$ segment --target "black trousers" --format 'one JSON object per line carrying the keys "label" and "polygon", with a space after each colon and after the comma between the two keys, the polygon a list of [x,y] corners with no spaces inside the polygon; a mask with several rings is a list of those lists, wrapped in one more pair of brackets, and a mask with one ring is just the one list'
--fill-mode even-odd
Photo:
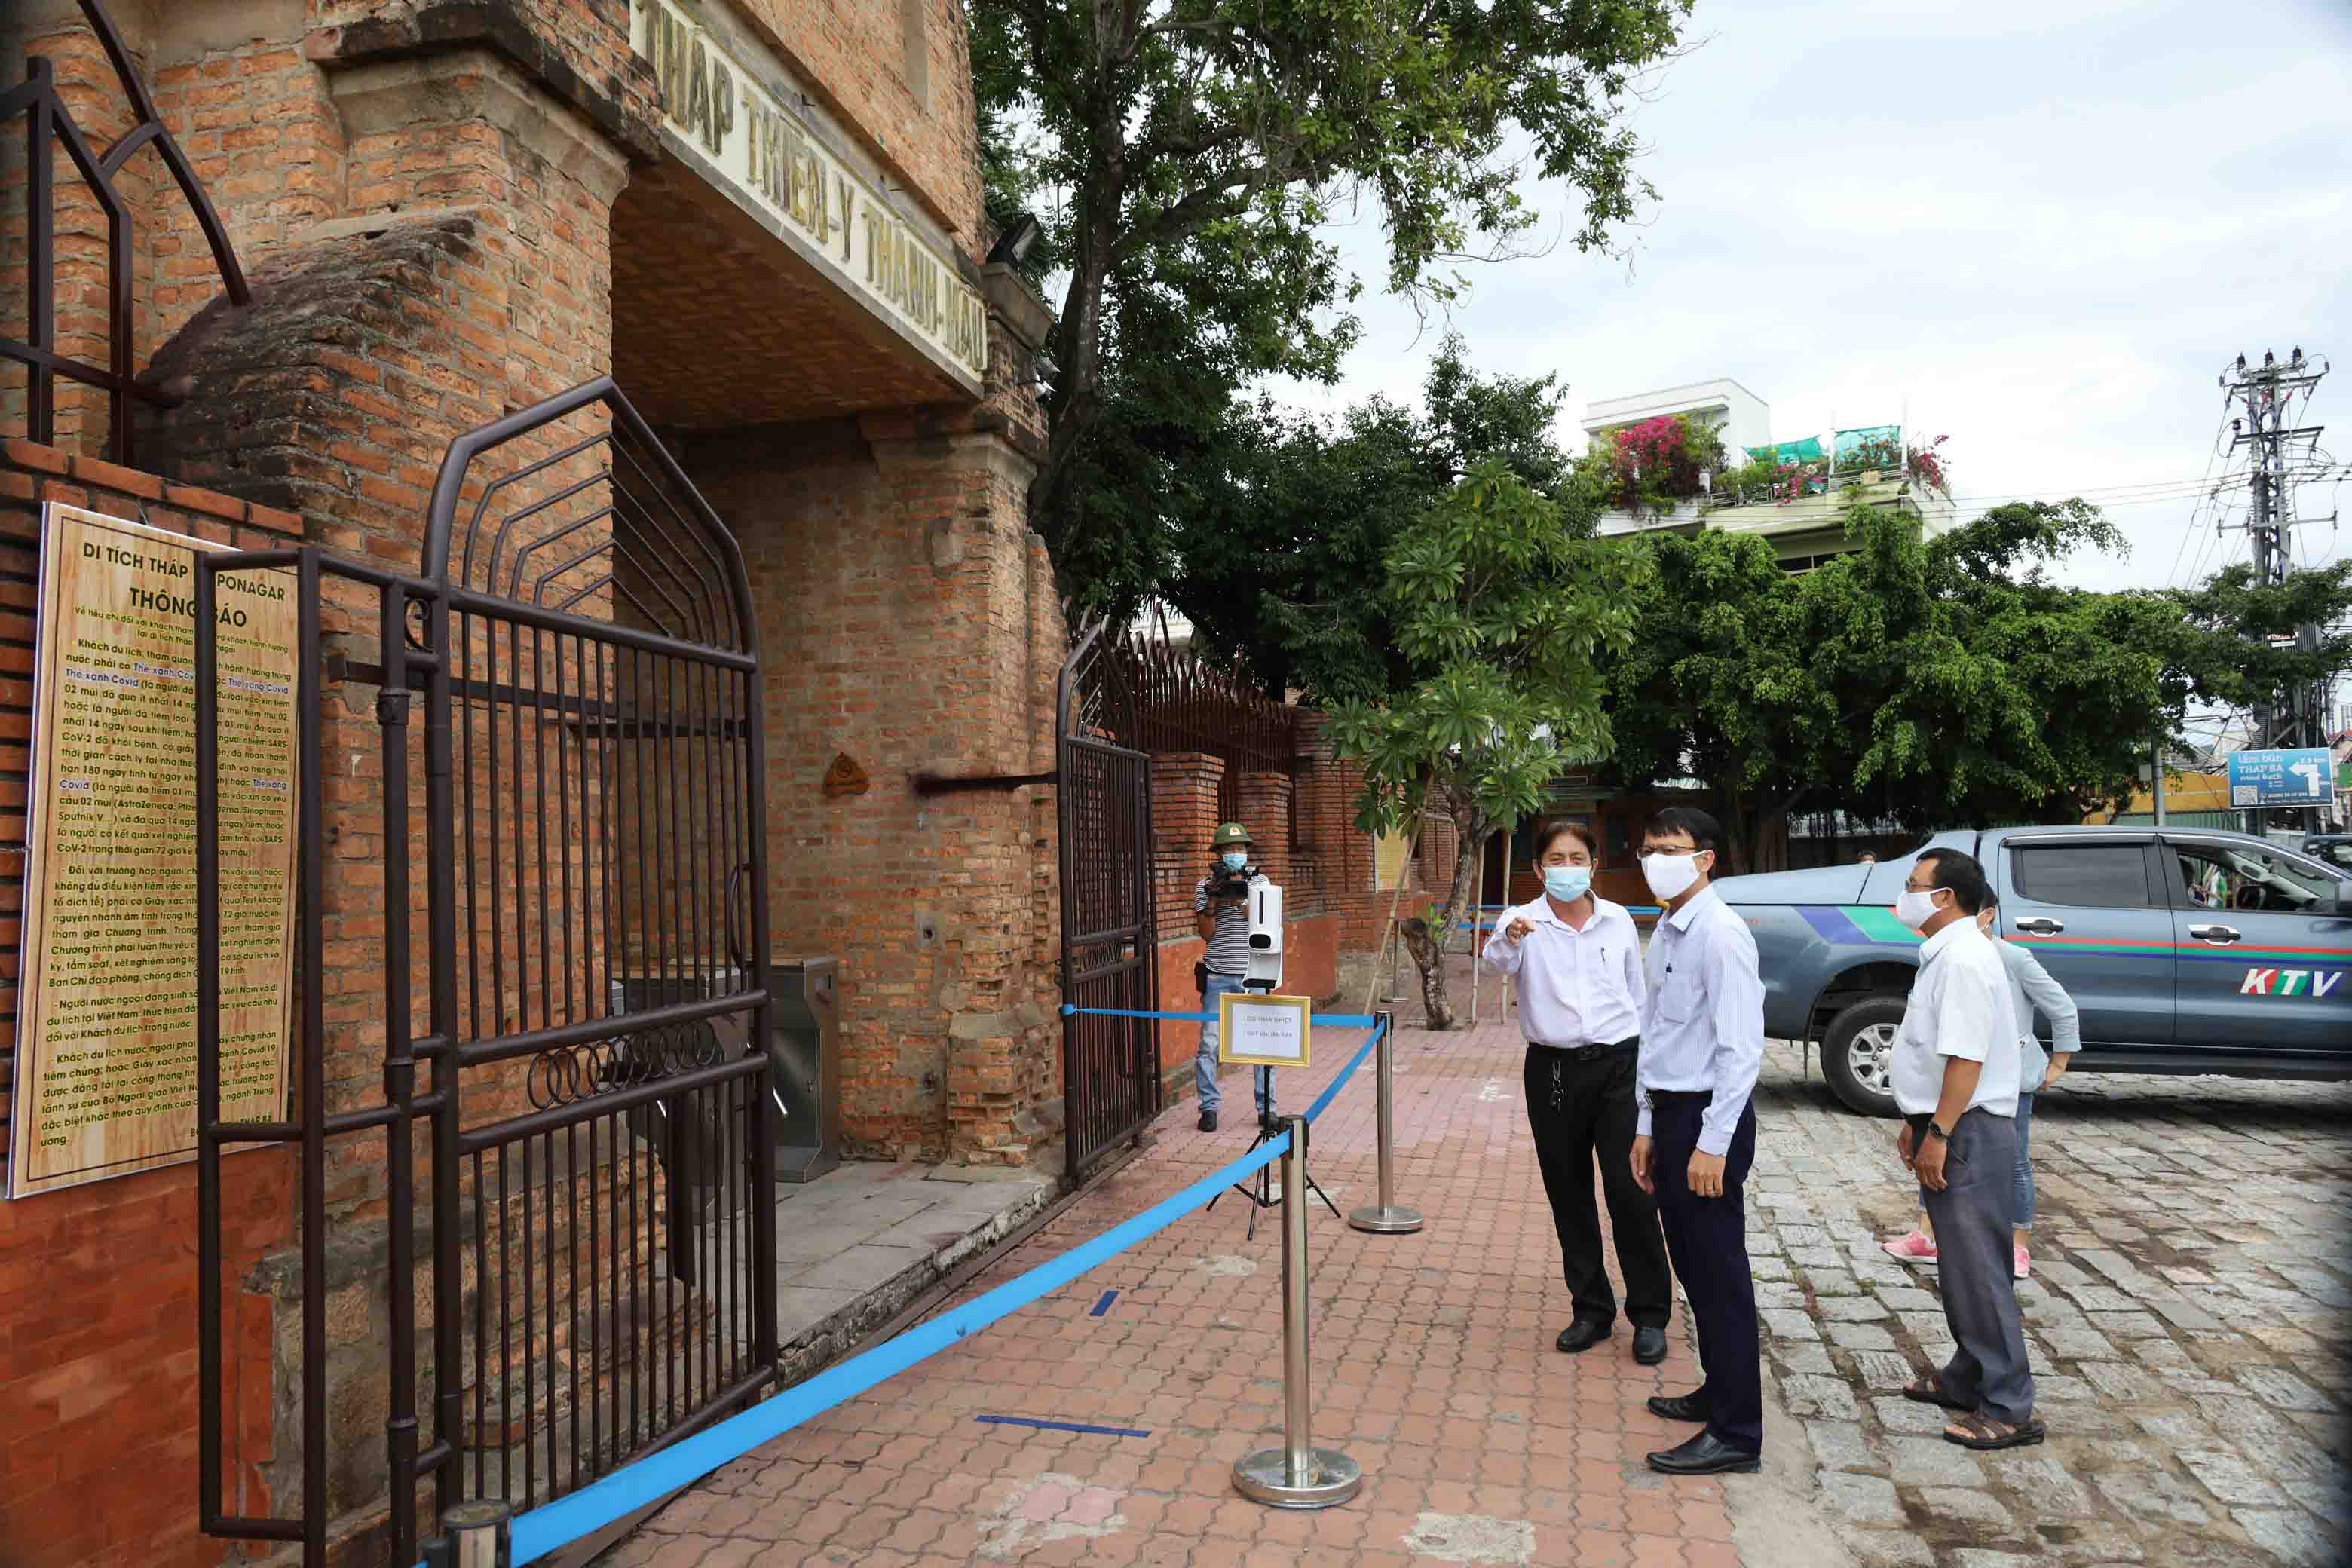
{"label": "black trousers", "polygon": [[1653,1090],[1653,1178],[1661,1223],[1675,1275],[1684,1286],[1696,1330],[1704,1379],[1698,1395],[1710,1414],[1708,1427],[1724,1444],[1753,1453],[1760,1451],[1762,1429],[1759,1322],[1745,1232],[1743,1185],[1755,1156],[1755,1113],[1752,1102],[1744,1108],[1726,1154],[1723,1194],[1713,1198],[1697,1197],[1688,1190],[1687,1167],[1696,1145],[1707,1101],[1705,1095],[1670,1095]]}
{"label": "black trousers", "polygon": [[1564,1279],[1572,1298],[1574,1319],[1609,1324],[1617,1317],[1617,1302],[1606,1269],[1593,1185],[1596,1158],[1625,1288],[1625,1315],[1635,1326],[1664,1327],[1669,1320],[1672,1294],[1668,1260],[1655,1205],[1632,1178],[1630,1153],[1638,1115],[1634,1094],[1637,1051],[1630,1041],[1622,1047],[1570,1055],[1530,1043],[1525,1063],[1525,1089],[1534,1143],[1562,1254]]}

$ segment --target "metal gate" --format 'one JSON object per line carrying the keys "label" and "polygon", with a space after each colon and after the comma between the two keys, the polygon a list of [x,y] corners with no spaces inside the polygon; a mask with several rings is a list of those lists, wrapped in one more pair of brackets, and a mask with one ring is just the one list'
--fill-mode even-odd
{"label": "metal gate", "polygon": [[[1149,1014],[1158,1008],[1157,938],[1151,854],[1151,757],[1131,746],[1139,735],[1133,693],[1099,619],[1082,633],[1063,668],[1057,689],[1057,759],[1064,998],[1074,1006]],[[1073,1014],[1064,1017],[1066,1177],[1075,1184],[1103,1152],[1132,1134],[1161,1108],[1156,1024],[1148,1018]]]}
{"label": "metal gate", "polygon": [[[478,1497],[530,1508],[571,1491],[739,1405],[772,1376],[777,1343],[761,694],[756,628],[736,542],[608,377],[457,438],[444,456],[415,577],[307,548],[213,557],[199,569],[197,667],[200,1308],[204,1527],[227,1538],[301,1541],[309,1568],[323,1563],[328,1519],[364,1500],[331,1495],[329,1477],[360,1434],[329,1430],[329,1180],[346,1212],[380,1198],[388,1262],[390,1561],[416,1562],[424,1482],[435,1511]],[[219,572],[289,570],[299,595],[299,850],[293,1118],[233,1125],[220,1121],[220,702],[213,604]],[[222,1152],[258,1142],[300,1146],[301,1510],[291,1517],[240,1518],[222,1507]],[[325,953],[352,963],[350,888],[381,885],[381,1050],[370,1051]],[[379,689],[370,737],[323,697],[335,676]],[[362,621],[373,609],[373,647],[339,647],[321,626]]]}

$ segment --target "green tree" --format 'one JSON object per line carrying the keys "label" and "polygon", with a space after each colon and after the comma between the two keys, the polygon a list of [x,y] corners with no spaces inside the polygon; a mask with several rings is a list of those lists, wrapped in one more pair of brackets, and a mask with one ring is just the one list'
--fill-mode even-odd
{"label": "green tree", "polygon": [[2079,500],[2008,504],[1932,540],[1912,517],[1892,509],[1852,507],[1845,519],[1851,552],[1801,576],[1782,573],[1765,541],[1722,533],[1645,538],[1655,569],[1645,582],[1633,648],[1611,668],[1617,770],[1634,784],[1692,777],[1710,787],[1739,869],[1777,867],[1792,812],[1839,810],[1923,829],[1959,823],[2068,821],[2128,793],[2156,734],[2178,734],[2188,683],[2177,673],[2183,619],[2161,595],[2092,592],[2052,583],[2049,567],[2076,551],[2121,549],[2121,536],[2095,509]]}
{"label": "green tree", "polygon": [[[1223,380],[1226,394],[1267,373],[1330,379],[1356,328],[1342,309],[1355,291],[1322,227],[1349,201],[1376,203],[1388,237],[1388,288],[1449,297],[1468,247],[1507,247],[1538,221],[1517,195],[1525,174],[1562,182],[1580,194],[1583,208],[1566,236],[1579,248],[1601,245],[1650,190],[1632,170],[1637,145],[1621,113],[1635,76],[1672,52],[1691,0],[1378,0],[1350,8],[1275,0],[1139,0],[1108,5],[1065,0],[975,0],[970,22],[974,79],[992,212],[1050,190],[1045,254],[1067,277],[1054,342],[1047,449],[1029,499],[1058,558],[1089,549],[1081,533],[1116,520],[1070,507],[1078,465],[1114,395],[1155,398],[1160,381]],[[1183,420],[1186,405],[1160,397],[1139,427]]]}
{"label": "green tree", "polygon": [[[1563,769],[1606,755],[1611,742],[1599,659],[1623,646],[1633,628],[1629,590],[1639,559],[1626,548],[1572,526],[1560,504],[1527,483],[1498,460],[1484,461],[1404,530],[1384,555],[1384,590],[1406,679],[1387,693],[1334,703],[1327,732],[1339,754],[1360,762],[1366,775],[1356,820],[1366,832],[1417,834],[1432,812],[1450,818],[1462,849],[1436,931],[1454,931],[1472,910],[1479,854],[1489,835],[1538,811],[1549,786]],[[1425,926],[1409,934],[1431,1027],[1453,1026],[1441,951]]]}
{"label": "green tree", "polygon": [[[2183,699],[2235,709],[2262,709],[2284,691],[2333,680],[2352,664],[2352,559],[2289,575],[2283,584],[2260,583],[2250,563],[2224,567],[2197,587],[2161,595],[2180,618],[2170,651],[2168,674]],[[2301,634],[2309,626],[2316,635],[2307,639]]]}
{"label": "green tree", "polygon": [[1483,376],[1468,365],[1461,338],[1448,334],[1430,365],[1419,410],[1378,396],[1354,405],[1334,423],[1286,413],[1270,404],[1235,405],[1223,440],[1209,458],[1167,485],[1172,559],[1165,592],[1208,645],[1238,654],[1276,689],[1297,689],[1320,703],[1399,689],[1410,677],[1395,635],[1393,605],[1365,586],[1381,582],[1390,547],[1482,460],[1497,462],[1530,489],[1561,501],[1570,529],[1589,532],[1592,509],[1571,487],[1571,463],[1553,434],[1563,393],[1556,377]]}

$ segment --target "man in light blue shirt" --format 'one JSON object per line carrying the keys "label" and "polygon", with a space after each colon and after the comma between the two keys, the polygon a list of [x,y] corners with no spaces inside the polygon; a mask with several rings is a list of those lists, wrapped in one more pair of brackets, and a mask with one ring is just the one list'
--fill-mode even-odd
{"label": "man in light blue shirt", "polygon": [[1638,1121],[1631,1158],[1637,1182],[1654,1195],[1675,1275],[1683,1283],[1698,1338],[1704,1382],[1689,1395],[1650,1398],[1649,1408],[1664,1418],[1705,1423],[1700,1434],[1676,1447],[1647,1456],[1651,1468],[1674,1475],[1758,1470],[1762,1430],[1759,1342],[1753,1279],[1746,1247],[1743,1184],[1753,1162],[1756,1131],[1751,1099],[1763,1056],[1763,996],[1755,942],[1745,923],[1710,887],[1723,833],[1709,813],[1679,805],[1662,811],[1646,830],[1641,860],[1646,881],[1666,911],[1652,935],[1637,1070]]}

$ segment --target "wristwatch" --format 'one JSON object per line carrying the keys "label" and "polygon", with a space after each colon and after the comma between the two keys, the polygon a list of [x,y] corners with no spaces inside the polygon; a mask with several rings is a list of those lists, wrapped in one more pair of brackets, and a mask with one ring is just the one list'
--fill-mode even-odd
{"label": "wristwatch", "polygon": [[1937,1121],[1930,1120],[1926,1130],[1926,1134],[1948,1142],[1952,1133]]}

